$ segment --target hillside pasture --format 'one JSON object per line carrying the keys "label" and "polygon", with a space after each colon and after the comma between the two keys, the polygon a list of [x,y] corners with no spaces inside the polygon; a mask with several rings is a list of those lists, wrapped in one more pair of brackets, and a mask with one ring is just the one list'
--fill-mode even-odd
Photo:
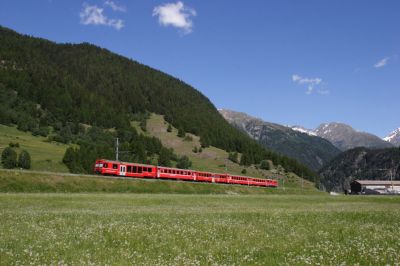
{"label": "hillside pasture", "polygon": [[0,154],[4,148],[8,147],[10,143],[19,144],[19,148],[14,148],[18,153],[25,149],[31,154],[31,168],[34,170],[61,172],[68,172],[67,167],[61,162],[68,145],[55,142],[47,142],[45,137],[38,136],[34,136],[29,132],[24,132],[19,130],[15,127],[0,125]]}

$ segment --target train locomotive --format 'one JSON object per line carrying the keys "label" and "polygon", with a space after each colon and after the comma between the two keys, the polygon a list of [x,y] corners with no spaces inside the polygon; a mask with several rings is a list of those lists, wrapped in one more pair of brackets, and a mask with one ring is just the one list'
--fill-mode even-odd
{"label": "train locomotive", "polygon": [[278,181],[271,179],[263,179],[229,174],[225,173],[216,173],[185,169],[181,169],[159,166],[108,160],[104,159],[99,159],[95,161],[94,172],[103,175],[108,175],[139,178],[166,179],[199,182],[217,183],[228,184],[233,184],[250,186],[269,187],[275,188],[278,187]]}

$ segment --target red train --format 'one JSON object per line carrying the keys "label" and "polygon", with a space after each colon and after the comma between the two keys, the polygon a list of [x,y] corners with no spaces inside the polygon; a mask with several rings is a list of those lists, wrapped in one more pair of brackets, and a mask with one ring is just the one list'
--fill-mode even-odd
{"label": "red train", "polygon": [[262,179],[236,175],[205,172],[193,170],[172,168],[166,167],[132,163],[101,159],[97,159],[95,163],[94,171],[98,174],[107,175],[124,176],[136,178],[149,178],[168,179],[216,183],[235,184],[251,186],[272,187],[277,187],[278,185],[277,180],[267,179]]}

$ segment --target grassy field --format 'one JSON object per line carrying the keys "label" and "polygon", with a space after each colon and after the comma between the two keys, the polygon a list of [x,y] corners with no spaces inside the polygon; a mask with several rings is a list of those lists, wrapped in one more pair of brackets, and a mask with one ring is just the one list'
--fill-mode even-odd
{"label": "grassy field", "polygon": [[280,195],[187,195],[147,194],[0,194],[0,265],[50,264],[60,265],[241,265],[398,265],[400,261],[400,197],[384,197]]}
{"label": "grassy field", "polygon": [[32,134],[28,132],[23,132],[18,130],[14,127],[0,125],[0,155],[4,148],[8,146],[10,142],[15,143],[19,143],[20,148],[16,149],[18,153],[22,150],[26,150],[30,153],[32,161],[32,169],[36,170],[62,172],[68,172],[67,167],[62,163],[62,159],[66,150],[68,146],[66,145],[54,142],[46,142],[44,141],[46,138],[38,136],[32,136]]}

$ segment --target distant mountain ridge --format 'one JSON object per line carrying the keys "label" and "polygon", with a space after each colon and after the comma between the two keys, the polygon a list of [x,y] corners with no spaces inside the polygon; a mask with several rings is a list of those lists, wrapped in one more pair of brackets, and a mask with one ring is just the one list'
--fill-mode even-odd
{"label": "distant mountain ridge", "polygon": [[261,143],[263,146],[292,158],[296,159],[314,170],[318,170],[326,163],[340,153],[340,150],[335,147],[328,141],[317,136],[313,136],[297,130],[278,124],[262,121],[262,120],[248,115],[244,113],[228,110],[220,109],[219,111],[227,121]]}
{"label": "distant mountain ridge", "polygon": [[390,133],[387,137],[383,138],[383,140],[388,142],[396,146],[400,146],[400,127]]}
{"label": "distant mountain ridge", "polygon": [[[329,141],[338,148],[343,151],[358,147],[364,147],[374,149],[389,148],[393,147],[392,143],[385,141],[374,135],[369,133],[364,132],[360,132],[354,129],[350,126],[343,123],[334,122],[330,123],[324,123],[322,124],[314,130],[307,130],[302,127],[298,126],[290,127],[295,130],[306,133],[310,135],[315,135],[328,140]],[[400,131],[399,133],[399,142],[400,140]]]}
{"label": "distant mountain ridge", "polygon": [[322,168],[319,172],[321,183],[327,191],[342,191],[350,188],[350,182],[356,179],[379,180],[389,180],[392,174],[393,180],[400,180],[400,148],[378,149],[355,148],[342,153]]}

